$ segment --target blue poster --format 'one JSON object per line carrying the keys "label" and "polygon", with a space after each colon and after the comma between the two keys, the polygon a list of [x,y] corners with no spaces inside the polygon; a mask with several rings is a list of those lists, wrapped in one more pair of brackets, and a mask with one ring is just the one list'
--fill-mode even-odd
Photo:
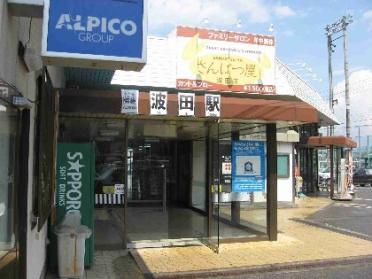
{"label": "blue poster", "polygon": [[92,55],[122,57],[137,59],[143,58],[144,33],[144,17],[146,17],[144,4],[146,0],[132,0],[128,1],[116,0],[49,0],[49,10],[47,44],[47,52],[66,53],[84,55]]}
{"label": "blue poster", "polygon": [[265,189],[266,171],[265,148],[265,142],[261,141],[232,141],[232,192],[263,192]]}

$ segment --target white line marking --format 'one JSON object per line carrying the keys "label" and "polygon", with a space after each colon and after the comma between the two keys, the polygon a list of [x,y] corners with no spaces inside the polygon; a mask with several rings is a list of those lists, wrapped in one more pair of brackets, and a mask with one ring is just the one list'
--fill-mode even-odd
{"label": "white line marking", "polygon": [[355,200],[359,200],[368,201],[372,201],[372,199],[368,198],[355,198]]}
{"label": "white line marking", "polygon": [[369,238],[372,236],[365,234],[361,233],[346,229],[342,228],[326,223],[325,224],[326,226],[332,228],[342,231],[350,233],[359,235],[365,237]]}

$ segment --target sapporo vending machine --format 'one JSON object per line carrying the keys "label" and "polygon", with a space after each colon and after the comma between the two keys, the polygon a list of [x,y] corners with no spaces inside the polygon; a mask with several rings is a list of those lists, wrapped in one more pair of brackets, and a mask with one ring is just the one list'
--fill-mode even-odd
{"label": "sapporo vending machine", "polygon": [[54,227],[61,222],[65,214],[70,211],[79,211],[82,217],[81,224],[87,226],[92,230],[92,234],[90,238],[86,239],[85,244],[85,254],[84,263],[87,268],[93,264],[94,254],[94,188],[95,166],[95,154],[93,144],[89,143],[59,143],[57,153],[56,179],[55,204],[55,219],[53,223],[50,227],[49,234],[51,241],[49,252],[50,252],[50,266],[57,266],[57,239],[54,233]]}

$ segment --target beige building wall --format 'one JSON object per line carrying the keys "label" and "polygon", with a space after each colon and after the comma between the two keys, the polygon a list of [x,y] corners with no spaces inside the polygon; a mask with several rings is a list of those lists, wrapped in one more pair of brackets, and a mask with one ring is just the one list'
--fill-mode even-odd
{"label": "beige building wall", "polygon": [[[16,87],[19,92],[33,102],[36,97],[36,80],[40,72],[28,72],[22,61],[18,56],[17,52],[18,48],[18,40],[25,44],[28,42],[39,54],[41,49],[41,41],[42,19],[17,17],[11,15],[7,6],[7,1],[1,0],[0,3],[0,78],[10,84]],[[33,173],[33,165],[35,109],[34,104],[31,113],[30,136],[29,147],[30,145],[28,166],[29,170],[28,185],[21,185],[20,188],[27,189],[28,203],[27,242],[27,278],[32,279],[39,279],[42,275],[45,267],[46,259],[47,233],[47,225],[45,225],[39,233],[36,229],[31,230],[32,213],[33,203],[32,205]],[[64,87],[63,74],[63,69],[50,66],[49,70],[53,83],[54,87]]]}

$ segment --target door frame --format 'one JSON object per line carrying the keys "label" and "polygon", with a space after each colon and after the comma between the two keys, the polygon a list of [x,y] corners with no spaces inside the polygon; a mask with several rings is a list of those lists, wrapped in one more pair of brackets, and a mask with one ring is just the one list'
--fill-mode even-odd
{"label": "door frame", "polygon": [[129,128],[128,130],[129,120],[125,118],[124,144],[124,178],[123,180],[125,184],[124,187],[124,202],[123,211],[124,209],[123,216],[124,225],[123,232],[123,236],[122,238],[124,241],[123,245],[126,250],[127,248],[128,241],[127,234],[127,213],[128,193],[128,143],[128,136]]}
{"label": "door frame", "polygon": [[[220,162],[219,141],[219,120],[213,120],[211,121],[207,121],[206,154],[206,170],[207,174],[206,178],[207,201],[206,208],[208,208],[207,221],[207,246],[211,248],[214,252],[219,253],[220,236],[219,229],[219,209],[220,178],[221,166]],[[217,128],[216,135],[214,135],[212,129]],[[217,202],[212,198],[215,196],[217,197]],[[218,158],[216,163],[213,159]],[[217,166],[217,170],[213,169]],[[218,154],[213,154],[216,152]]]}

